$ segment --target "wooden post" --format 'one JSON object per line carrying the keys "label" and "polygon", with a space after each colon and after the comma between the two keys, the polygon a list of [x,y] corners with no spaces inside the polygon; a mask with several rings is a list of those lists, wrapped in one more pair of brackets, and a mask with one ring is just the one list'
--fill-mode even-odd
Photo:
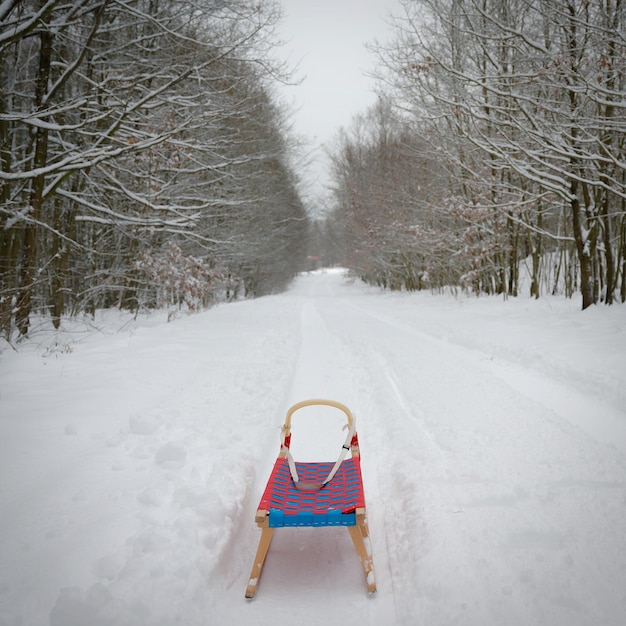
{"label": "wooden post", "polygon": [[364,508],[360,508],[356,510],[356,518],[357,524],[354,526],[347,526],[354,545],[361,562],[366,579],[368,592],[372,593],[376,592],[376,584],[373,566],[373,560],[371,552],[371,545],[369,539],[369,532]]}
{"label": "wooden post", "polygon": [[268,512],[263,510],[258,510],[255,519],[256,523],[262,528],[262,532],[257,551],[251,572],[245,595],[246,598],[251,599],[255,596],[256,589],[273,536],[274,532],[274,528],[269,528],[269,523]]}

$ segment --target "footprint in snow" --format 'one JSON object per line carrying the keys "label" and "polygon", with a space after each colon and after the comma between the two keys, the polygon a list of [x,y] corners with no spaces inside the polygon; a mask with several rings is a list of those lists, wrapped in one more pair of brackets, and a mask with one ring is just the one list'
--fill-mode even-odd
{"label": "footprint in snow", "polygon": [[151,435],[160,427],[160,421],[156,416],[148,414],[135,414],[130,416],[129,421],[129,428],[132,433],[138,435]]}
{"label": "footprint in snow", "polygon": [[155,454],[155,460],[158,465],[166,469],[180,469],[185,465],[187,454],[186,450],[176,443],[170,442],[160,447]]}
{"label": "footprint in snow", "polygon": [[95,576],[100,579],[110,580],[114,580],[122,569],[124,564],[122,560],[117,555],[109,555],[101,558],[93,564],[92,569]]}
{"label": "footprint in snow", "polygon": [[146,488],[142,492],[137,495],[137,499],[139,503],[147,507],[158,507],[161,503],[161,499],[158,492],[153,489]]}

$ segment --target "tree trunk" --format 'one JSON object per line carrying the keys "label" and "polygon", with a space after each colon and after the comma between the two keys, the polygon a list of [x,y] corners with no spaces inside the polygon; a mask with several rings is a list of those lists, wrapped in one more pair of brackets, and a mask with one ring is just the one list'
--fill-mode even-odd
{"label": "tree trunk", "polygon": [[[15,317],[16,325],[21,335],[25,335],[28,331],[32,306],[32,296],[36,275],[36,271],[39,223],[41,218],[45,180],[45,175],[41,173],[33,177],[30,196],[30,215],[25,227],[24,239],[22,253],[20,278]],[[49,81],[51,62],[53,37],[51,33],[45,30],[40,33],[40,48],[38,76],[35,94],[35,110],[41,110]],[[38,127],[36,132],[33,162],[33,170],[44,168],[47,162],[48,140],[48,128]]]}
{"label": "tree trunk", "polygon": [[615,286],[614,282],[615,272],[615,262],[613,252],[611,237],[611,227],[610,218],[608,212],[608,197],[603,206],[601,214],[605,261],[606,264],[605,273],[606,288],[605,303],[609,305],[613,303]]}
{"label": "tree trunk", "polygon": [[620,291],[620,295],[622,303],[626,302],[626,218],[622,218],[621,231],[621,243],[622,269],[622,285]]}
{"label": "tree trunk", "polygon": [[572,196],[571,203],[572,216],[574,236],[580,265],[580,277],[581,281],[580,288],[582,296],[582,308],[583,310],[595,303],[594,296],[594,287],[593,268],[591,255],[589,233],[583,233],[581,218],[581,214],[582,210],[578,196],[578,181],[572,179],[571,186],[571,192]]}
{"label": "tree trunk", "polygon": [[[6,227],[8,215],[0,211],[0,332],[7,337],[10,335],[12,314],[12,291],[14,287],[15,248],[14,244],[16,236],[15,229]],[[4,88],[7,83],[4,76],[6,58],[0,65],[0,115],[0,166],[0,171],[9,173],[11,169],[11,139],[9,130],[8,111],[8,103],[5,97]],[[8,181],[0,182],[0,206],[7,208],[11,193],[11,188]]]}

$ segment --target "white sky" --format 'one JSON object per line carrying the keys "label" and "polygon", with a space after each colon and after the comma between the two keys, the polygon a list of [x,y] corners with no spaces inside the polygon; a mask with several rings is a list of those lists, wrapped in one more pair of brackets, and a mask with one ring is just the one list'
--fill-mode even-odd
{"label": "white sky", "polygon": [[304,79],[300,85],[283,89],[287,101],[294,104],[297,110],[294,119],[295,131],[310,138],[315,148],[316,159],[308,178],[319,179],[312,191],[319,194],[327,182],[326,164],[321,147],[331,141],[341,126],[347,127],[353,117],[374,103],[373,81],[363,74],[375,66],[375,57],[365,49],[365,44],[376,39],[382,42],[389,39],[391,33],[385,19],[391,11],[398,13],[399,0],[282,0],[284,16],[279,32],[286,44],[280,50],[280,55],[289,59],[291,65],[298,64],[298,76]]}

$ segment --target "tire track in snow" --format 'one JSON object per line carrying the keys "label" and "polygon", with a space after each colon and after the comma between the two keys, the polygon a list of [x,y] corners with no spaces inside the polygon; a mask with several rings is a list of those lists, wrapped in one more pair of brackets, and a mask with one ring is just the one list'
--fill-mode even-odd
{"label": "tire track in snow", "polygon": [[[344,402],[354,413],[357,425],[357,431],[361,434],[361,424],[358,411],[359,399],[366,384],[362,378],[362,373],[353,352],[346,349],[341,337],[338,337],[326,314],[328,308],[335,309],[337,300],[326,298],[316,298],[305,303],[302,310],[303,340],[298,362],[298,374],[295,378],[294,389],[301,393],[296,398],[313,397],[326,397]],[[375,544],[374,528],[372,512],[368,505],[370,536],[373,547],[374,567],[377,580],[378,592],[374,597],[369,598],[359,593],[359,604],[368,617],[367,623],[378,626],[382,623],[397,623],[394,588],[389,588],[387,581],[393,582],[390,574],[387,579],[380,574],[385,570],[391,574],[388,551],[383,549],[379,541]],[[378,498],[371,498],[370,491],[372,482],[364,478],[364,485],[367,501],[374,501]],[[361,567],[353,575],[359,589],[363,585]],[[353,548],[350,542],[343,537],[344,547],[347,541],[349,556],[354,560]],[[363,440],[361,446],[365,453],[365,459],[369,457],[367,441]],[[328,616],[330,621],[337,619],[337,615],[333,614]],[[340,529],[340,533],[346,535],[344,529]],[[363,624],[363,616],[358,621]],[[336,450],[331,458],[336,456]]]}
{"label": "tire track in snow", "polygon": [[[336,350],[344,354],[344,358],[355,364],[350,382],[355,390],[363,460],[362,464],[370,522],[370,528],[379,590],[376,611],[370,614],[371,623],[409,623],[413,616],[407,615],[407,600],[411,595],[413,581],[418,579],[418,556],[423,550],[425,533],[422,508],[416,504],[414,496],[419,490],[419,475],[414,463],[443,456],[444,450],[422,423],[424,416],[419,408],[412,406],[400,389],[396,372],[390,365],[378,345],[370,345],[370,324],[362,325],[363,315],[345,315],[344,303],[334,300],[331,305],[320,309],[328,332],[332,335]],[[426,439],[428,449],[423,448],[416,454],[415,440]],[[379,602],[384,594],[386,603]],[[402,571],[404,575],[398,576],[397,571]]]}
{"label": "tire track in snow", "polygon": [[426,333],[386,316],[372,312],[350,302],[346,304],[363,314],[390,327],[418,338],[423,342],[427,342],[456,359],[461,360],[473,367],[479,367],[489,375],[497,378],[518,392],[547,408],[561,419],[583,430],[587,436],[600,443],[614,447],[626,455],[626,412],[617,410],[612,406],[594,397],[589,396],[553,378],[517,363],[511,362],[474,348],[468,348],[458,343],[451,343]]}
{"label": "tire track in snow", "polygon": [[405,395],[400,390],[398,381],[398,377],[394,369],[380,351],[374,350],[375,357],[375,361],[382,363],[381,370],[384,377],[388,384],[396,403],[408,420],[416,425],[433,449],[443,456],[448,448],[438,442],[432,432],[424,426],[425,417],[424,413],[417,406],[412,406]]}

